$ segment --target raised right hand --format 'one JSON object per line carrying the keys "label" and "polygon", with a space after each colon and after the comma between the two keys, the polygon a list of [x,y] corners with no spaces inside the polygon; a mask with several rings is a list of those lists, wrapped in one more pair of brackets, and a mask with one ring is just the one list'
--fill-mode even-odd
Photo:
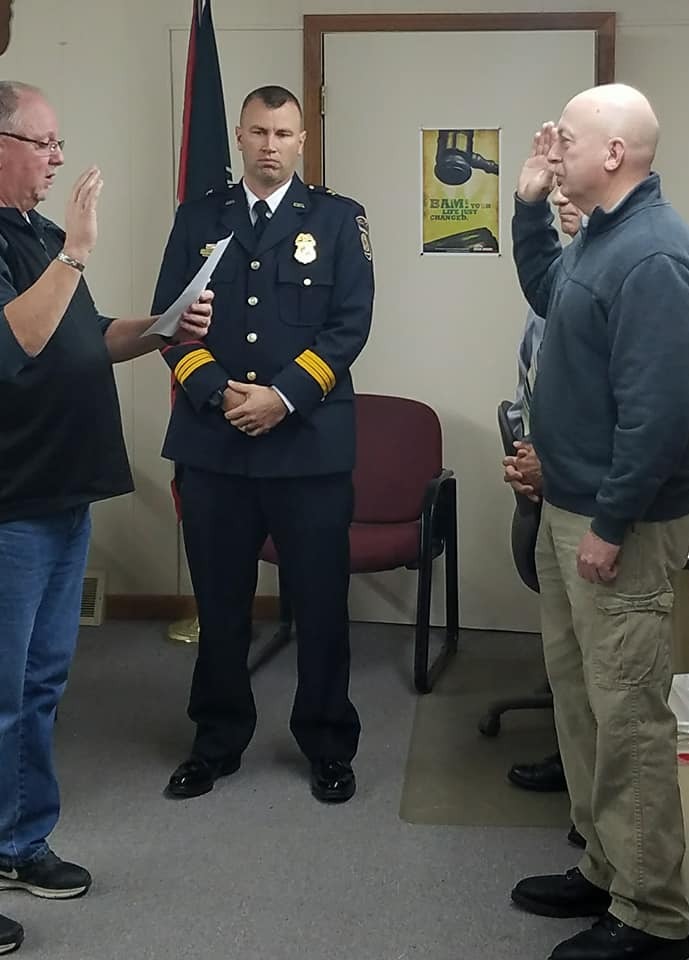
{"label": "raised right hand", "polygon": [[525,162],[519,177],[517,192],[519,198],[527,202],[535,202],[546,198],[555,185],[552,167],[548,160],[548,155],[557,137],[556,127],[552,122],[548,122],[534,135],[531,154]]}
{"label": "raised right hand", "polygon": [[97,203],[103,184],[101,173],[99,167],[91,167],[80,176],[74,186],[66,208],[65,225],[66,237],[64,247],[64,253],[84,262],[95,246],[97,239],[97,218],[96,213]]}

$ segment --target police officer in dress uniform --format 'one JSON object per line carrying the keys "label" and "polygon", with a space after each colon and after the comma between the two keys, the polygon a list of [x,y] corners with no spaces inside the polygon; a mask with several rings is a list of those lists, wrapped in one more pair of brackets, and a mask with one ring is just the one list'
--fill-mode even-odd
{"label": "police officer in dress uniform", "polygon": [[168,307],[223,237],[234,235],[212,277],[215,322],[206,341],[171,345],[163,352],[178,387],[162,454],[182,467],[181,497],[184,538],[200,621],[199,646],[188,711],[196,732],[190,756],[171,775],[167,795],[186,798],[209,792],[218,777],[235,772],[255,729],[256,714],[247,667],[259,551],[269,533],[273,538],[293,608],[298,639],[298,684],[290,722],[291,731],[311,765],[311,791],[321,802],[343,802],[356,792],[352,763],[361,730],[358,715],[348,696],[350,654],[348,633],[349,529],[353,507],[352,473],[355,449],[354,402],[350,368],[370,333],[373,296],[372,256],[364,208],[321,187],[306,186],[294,172],[306,138],[300,102],[285,88],[270,86],[252,91],[244,102],[236,135],[244,166],[244,179],[226,192],[181,205],[165,252],[154,300],[156,307]]}

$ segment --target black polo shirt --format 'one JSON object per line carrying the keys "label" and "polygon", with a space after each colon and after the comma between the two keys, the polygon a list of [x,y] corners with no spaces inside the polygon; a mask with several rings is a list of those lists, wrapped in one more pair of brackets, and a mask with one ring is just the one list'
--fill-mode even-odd
{"label": "black polo shirt", "polygon": [[34,358],[26,354],[15,338],[3,312],[5,305],[33,285],[63,246],[65,234],[54,224],[31,210],[28,221],[15,208],[0,208],[0,522],[45,515],[128,492],[134,489],[122,434],[120,413],[111,360],[103,338],[109,321],[98,314],[85,282],[82,278],[61,322],[41,353]]}

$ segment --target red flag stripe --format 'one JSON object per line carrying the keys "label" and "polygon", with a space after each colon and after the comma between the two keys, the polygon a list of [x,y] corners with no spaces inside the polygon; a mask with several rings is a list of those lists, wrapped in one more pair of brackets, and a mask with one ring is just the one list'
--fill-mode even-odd
{"label": "red flag stripe", "polygon": [[198,29],[202,4],[194,0],[194,5],[191,22],[186,66],[182,132],[179,161],[179,169],[177,193],[178,202],[182,203],[185,199],[185,187],[187,179],[188,152],[191,123],[191,113],[193,98],[193,81],[196,56],[197,33]]}

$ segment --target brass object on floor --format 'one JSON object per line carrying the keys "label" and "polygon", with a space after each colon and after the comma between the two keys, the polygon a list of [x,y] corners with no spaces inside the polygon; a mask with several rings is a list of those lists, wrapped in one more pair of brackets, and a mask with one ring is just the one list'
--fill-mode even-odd
{"label": "brass object on floor", "polygon": [[170,641],[190,644],[199,642],[199,624],[198,617],[194,617],[178,620],[169,625],[167,636]]}

